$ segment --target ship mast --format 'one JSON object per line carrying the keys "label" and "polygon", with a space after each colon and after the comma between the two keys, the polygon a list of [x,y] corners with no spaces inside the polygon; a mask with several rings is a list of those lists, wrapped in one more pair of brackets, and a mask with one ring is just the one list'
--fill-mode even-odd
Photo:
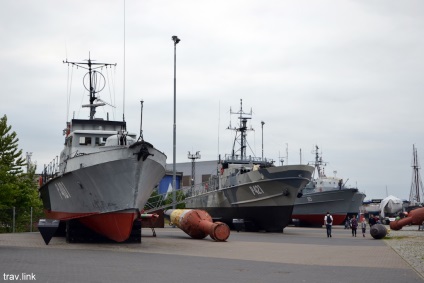
{"label": "ship mast", "polygon": [[314,165],[318,173],[318,177],[321,178],[321,177],[325,177],[325,173],[323,168],[321,167],[326,165],[326,162],[323,162],[322,158],[322,154],[320,157],[319,152],[319,148],[316,144],[315,146],[315,160]]}
{"label": "ship mast", "polygon": [[[417,155],[417,150],[413,144],[413,160],[412,169],[413,167],[412,180],[410,194],[409,201],[414,205],[421,203],[420,193],[424,193],[422,181],[421,179],[419,170],[420,168]],[[421,188],[421,192],[420,191]]]}
{"label": "ship mast", "polygon": [[[96,107],[103,106],[106,104],[104,103],[93,103],[99,97],[96,97],[96,93],[102,91],[105,86],[105,80],[102,74],[95,69],[111,66],[116,66],[116,63],[113,64],[109,63],[97,63],[93,62],[90,57],[86,62],[77,62],[63,61],[63,63],[74,65],[82,68],[88,70],[88,73],[83,77],[89,76],[89,88],[84,84],[85,88],[89,91],[90,95],[90,100],[89,98],[90,104],[88,105],[82,105],[82,107],[90,107],[90,120],[93,120],[96,112]],[[99,81],[103,79],[103,85],[101,85],[101,81]],[[99,88],[97,87],[102,86]]]}
{"label": "ship mast", "polygon": [[[239,118],[239,127],[237,128],[231,128],[231,125],[227,128],[236,131],[236,136],[234,140],[233,146],[232,153],[231,155],[232,159],[236,159],[236,155],[235,146],[236,143],[239,139],[240,147],[240,159],[242,160],[246,159],[246,155],[247,139],[246,140],[248,130],[253,130],[252,128],[248,129],[247,126],[247,120],[252,118],[247,116],[252,116],[252,110],[248,113],[243,112],[242,103],[242,99],[240,99],[240,110],[237,112],[233,112],[230,108],[230,114],[237,114],[239,115],[238,120]],[[240,133],[240,135],[237,134]]]}

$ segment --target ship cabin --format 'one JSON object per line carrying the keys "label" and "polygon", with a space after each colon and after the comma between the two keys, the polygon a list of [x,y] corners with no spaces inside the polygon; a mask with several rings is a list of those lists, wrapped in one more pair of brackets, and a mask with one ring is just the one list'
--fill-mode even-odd
{"label": "ship cabin", "polygon": [[344,186],[343,179],[342,179],[335,177],[331,177],[323,176],[308,183],[305,188],[305,191],[315,192],[319,192],[337,190],[346,189],[348,188]]}
{"label": "ship cabin", "polygon": [[65,148],[61,155],[61,159],[66,156],[71,157],[77,154],[86,154],[100,151],[105,146],[109,146],[130,145],[136,141],[136,135],[132,133],[131,134],[126,131],[126,121],[112,121],[100,119],[86,120],[73,119],[72,121],[67,123],[67,127],[64,131],[65,139]]}
{"label": "ship cabin", "polygon": [[247,173],[251,171],[255,171],[263,168],[274,167],[272,160],[263,159],[256,157],[251,156],[242,158],[237,155],[225,155],[225,159],[221,163],[221,173],[228,176],[229,175],[233,176],[235,175]]}

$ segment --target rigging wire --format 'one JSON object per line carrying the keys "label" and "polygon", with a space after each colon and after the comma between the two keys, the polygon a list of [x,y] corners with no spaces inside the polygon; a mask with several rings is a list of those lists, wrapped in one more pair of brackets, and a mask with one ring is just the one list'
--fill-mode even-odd
{"label": "rigging wire", "polygon": [[70,121],[68,120],[69,116],[69,90],[70,90],[69,86],[69,82],[70,78],[69,71],[70,68],[68,64],[67,76],[67,80],[66,93],[66,104],[67,102],[66,109],[66,121]]}
{"label": "rigging wire", "polygon": [[[114,93],[115,85],[115,81],[113,76],[112,75],[112,70],[110,65],[110,75],[108,70],[106,67],[106,75],[108,83],[109,94],[110,100],[112,105],[115,105],[115,101],[116,100],[112,99],[112,91],[113,90]],[[115,107],[116,106],[112,107],[112,113],[113,121],[115,118]],[[111,83],[112,85],[112,90],[111,89]],[[116,68],[117,67],[113,68],[116,69]]]}
{"label": "rigging wire", "polygon": [[[66,109],[66,121],[68,121],[69,115],[69,107],[70,109],[69,102],[69,90],[70,92],[69,83],[69,63],[68,65],[67,74],[67,78],[66,95],[66,104],[67,102]],[[66,62],[68,57],[67,54],[67,45],[65,40],[65,48]]]}
{"label": "rigging wire", "polygon": [[[116,105],[116,85],[114,81],[113,94],[113,104]],[[115,120],[116,110],[117,109],[113,109],[113,116]],[[114,73],[113,77],[116,78],[116,68],[117,70],[116,66],[114,69]]]}
{"label": "rigging wire", "polygon": [[[218,151],[217,157],[219,158],[220,152],[220,113],[221,115],[220,106],[220,101],[219,99],[218,110],[218,144],[217,142],[218,149],[217,147]],[[217,171],[218,173],[218,168]]]}
{"label": "rigging wire", "polygon": [[71,71],[71,75],[70,86],[68,102],[69,107],[70,109],[71,98],[72,90],[73,78],[73,74],[74,66],[72,66]]}
{"label": "rigging wire", "polygon": [[[67,102],[66,121],[69,121],[70,101],[72,92],[73,71],[73,65],[71,69],[70,68],[69,64],[68,66],[68,72],[67,87]],[[71,74],[69,71],[69,70],[71,70]]]}
{"label": "rigging wire", "polygon": [[[108,105],[111,106],[113,117],[113,121],[114,119],[114,108],[116,108],[115,104],[114,106],[114,102],[112,99],[112,95],[111,86],[109,85],[113,84],[112,88],[112,90],[114,86],[114,82],[113,77],[109,72],[107,65],[105,68],[106,76],[106,83],[108,87],[109,93],[110,103],[108,103],[104,101],[99,98],[102,101]],[[103,107],[103,111],[106,117],[107,113],[106,111]],[[111,70],[111,66],[109,66],[109,67]],[[104,70],[102,69],[101,69],[102,71]]]}
{"label": "rigging wire", "polygon": [[123,8],[124,16],[124,26],[123,37],[124,41],[123,52],[123,121],[125,121],[125,68],[126,68],[125,64],[126,60],[125,59],[126,43],[125,36],[126,28],[125,24],[126,20],[126,16],[125,12],[126,8],[125,7],[126,1],[124,0],[124,10]]}
{"label": "rigging wire", "polygon": [[84,95],[86,90],[84,88],[82,89],[82,93],[80,107],[78,107],[77,118],[79,117],[80,109],[81,111],[84,99]]}
{"label": "rigging wire", "polygon": [[[105,84],[108,85],[109,83],[108,77],[107,74],[107,67],[105,68],[106,72],[106,79],[103,75],[104,81],[105,79]],[[104,116],[108,116],[107,115],[106,109],[102,107],[103,112]],[[96,97],[97,101],[103,101],[100,97],[100,93],[97,98]],[[103,67],[100,68],[100,72],[102,75],[103,71]]]}

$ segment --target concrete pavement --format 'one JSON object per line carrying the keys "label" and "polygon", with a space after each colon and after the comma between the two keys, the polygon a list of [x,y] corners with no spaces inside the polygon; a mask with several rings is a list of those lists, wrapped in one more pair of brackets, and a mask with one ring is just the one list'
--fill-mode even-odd
{"label": "concrete pavement", "polygon": [[149,229],[143,229],[142,244],[67,244],[64,238],[53,238],[47,247],[38,233],[0,234],[0,281],[8,281],[4,275],[11,275],[33,274],[38,282],[201,282],[376,282],[424,282],[423,278],[400,256],[382,241],[372,239],[369,234],[364,239],[360,233],[356,238],[351,236],[350,231],[337,226],[333,231],[333,237],[327,239],[325,229],[309,228],[287,227],[283,233],[252,233],[232,231],[227,242],[215,242],[208,238],[201,240],[194,240],[177,228],[156,229],[157,237],[152,237]]}

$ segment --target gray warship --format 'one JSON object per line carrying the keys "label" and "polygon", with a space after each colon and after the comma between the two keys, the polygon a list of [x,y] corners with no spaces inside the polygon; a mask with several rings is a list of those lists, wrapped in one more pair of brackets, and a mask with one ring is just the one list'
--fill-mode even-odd
{"label": "gray warship", "polygon": [[[238,115],[239,125],[230,129],[236,132],[231,155],[227,155],[218,161],[218,174],[211,177],[210,181],[205,183],[190,190],[185,200],[186,208],[201,209],[207,211],[214,219],[225,223],[235,230],[243,222],[243,229],[250,231],[257,231],[280,232],[290,223],[294,203],[300,190],[310,181],[314,167],[306,165],[295,165],[275,166],[272,160],[250,156],[246,155],[248,129],[247,122],[251,118],[252,112],[246,114],[243,110],[242,100],[240,100],[240,111],[230,113]],[[241,145],[237,150],[236,145]]]}
{"label": "gray warship", "polygon": [[45,214],[48,219],[58,220],[66,224],[66,236],[68,241],[72,242],[79,232],[80,224],[92,231],[113,241],[120,242],[127,240],[131,235],[133,227],[150,195],[165,173],[166,155],[157,149],[150,143],[144,140],[140,128],[140,137],[137,139],[135,134],[127,131],[124,116],[122,121],[113,121],[95,117],[96,108],[105,105],[96,94],[102,90],[101,80],[105,77],[96,69],[109,67],[116,64],[97,63],[88,58],[87,62],[63,62],[69,65],[89,70],[85,79],[90,83],[85,87],[89,92],[90,104],[84,106],[90,108],[90,119],[73,119],[68,122],[64,132],[64,147],[61,153],[59,162],[50,166],[46,166],[41,174],[39,191],[44,207]]}

